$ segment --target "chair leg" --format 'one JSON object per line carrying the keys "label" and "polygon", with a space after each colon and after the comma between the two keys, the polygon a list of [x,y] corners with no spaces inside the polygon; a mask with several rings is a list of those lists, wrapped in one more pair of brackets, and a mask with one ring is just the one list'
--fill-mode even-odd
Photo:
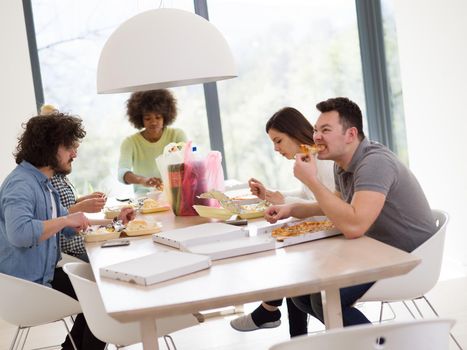
{"label": "chair leg", "polygon": [[384,306],[384,302],[381,302],[380,305],[379,319],[379,323],[383,322],[382,321],[383,311]]}
{"label": "chair leg", "polygon": [[[20,349],[23,350],[25,346],[31,327],[25,327],[19,326],[16,332],[12,342],[10,346],[9,350],[16,350]],[[71,335],[70,331],[66,322],[64,319],[59,320],[63,322],[72,343],[74,349],[77,350],[76,344],[75,343]],[[55,348],[57,347],[55,346],[47,346],[49,347],[36,348],[36,350],[42,349]]]}
{"label": "chair leg", "polygon": [[396,314],[390,302],[387,302],[387,304],[390,309],[392,314],[392,318],[386,319],[387,320],[395,320],[396,318]]}
{"label": "chair leg", "polygon": [[11,344],[9,350],[14,350],[16,342],[18,338],[19,332],[20,334],[21,329],[22,328],[18,327],[15,334]]}
{"label": "chair leg", "polygon": [[70,338],[72,345],[75,350],[78,350],[75,343],[73,339],[70,331],[68,325],[67,325],[65,320],[63,319],[60,320],[63,322],[63,323],[67,331],[67,333]]}
{"label": "chair leg", "polygon": [[[438,313],[436,311],[433,306],[425,296],[420,297],[423,298],[432,311],[436,316],[437,317],[439,317]],[[459,349],[462,350],[464,350],[463,349],[460,344],[457,340],[452,333],[453,332],[450,332],[450,336],[451,338]]]}
{"label": "chair leg", "polygon": [[425,301],[432,311],[438,318],[439,316],[439,315],[436,311],[433,306],[425,296],[420,297]]}
{"label": "chair leg", "polygon": [[[379,319],[379,323],[383,323],[381,322],[386,321],[394,320],[396,317],[396,315],[392,306],[390,302],[380,302],[380,308]],[[383,321],[384,305],[385,303],[389,308],[390,309],[392,314],[392,318],[384,319]]]}
{"label": "chair leg", "polygon": [[423,320],[424,316],[417,304],[415,300],[414,299],[410,300],[412,301],[412,303],[420,316]]}
{"label": "chair leg", "polygon": [[164,335],[163,338],[167,347],[168,350],[170,350],[170,348],[168,340],[170,340],[170,342],[172,345],[174,350],[176,350],[177,349],[173,339],[170,335]]}
{"label": "chair leg", "polygon": [[21,349],[22,350],[24,349],[26,342],[26,340],[29,334],[30,328],[31,327],[26,327],[24,328],[23,329],[23,334],[24,332],[26,333],[24,337],[23,343]]}
{"label": "chair leg", "polygon": [[416,317],[405,301],[402,301],[403,304],[411,315],[413,319],[416,319]]}

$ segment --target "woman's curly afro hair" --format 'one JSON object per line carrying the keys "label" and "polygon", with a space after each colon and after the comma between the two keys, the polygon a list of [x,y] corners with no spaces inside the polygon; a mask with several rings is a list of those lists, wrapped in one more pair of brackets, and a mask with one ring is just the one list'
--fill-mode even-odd
{"label": "woman's curly afro hair", "polygon": [[143,120],[143,116],[148,113],[154,113],[162,115],[164,122],[164,128],[174,122],[176,118],[177,112],[176,100],[170,91],[166,89],[158,89],[160,90],[155,90],[136,92],[131,95],[127,102],[127,113],[129,121],[135,128],[140,129],[144,128]]}

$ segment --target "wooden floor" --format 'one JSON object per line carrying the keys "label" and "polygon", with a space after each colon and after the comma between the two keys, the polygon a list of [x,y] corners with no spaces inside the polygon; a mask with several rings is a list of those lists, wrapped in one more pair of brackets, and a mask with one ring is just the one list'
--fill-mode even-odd
{"label": "wooden floor", "polygon": [[[187,349],[194,350],[257,350],[268,349],[272,344],[289,339],[287,324],[286,311],[285,307],[282,311],[282,325],[277,328],[244,333],[235,331],[230,327],[229,321],[236,316],[226,316],[209,319],[204,323],[194,327],[173,333],[173,338],[179,350]],[[430,300],[437,310],[441,317],[452,318],[457,322],[453,329],[453,333],[464,348],[467,349],[467,299],[464,294],[467,289],[467,277],[442,281],[427,295]],[[25,349],[29,349],[61,343],[64,337],[63,324],[55,324],[37,327],[31,330]],[[8,349],[15,330],[12,325],[0,320],[0,349]],[[378,319],[378,306],[375,302],[359,306],[370,319],[374,320]],[[412,318],[401,303],[393,304],[398,320],[406,320]],[[314,320],[310,320],[309,332],[319,331],[323,329],[322,325]],[[245,305],[245,311],[249,312],[257,306],[257,303]],[[427,317],[433,316],[421,301],[422,312],[426,312]],[[143,349],[140,344],[124,348],[131,350]],[[392,317],[388,309],[385,313],[386,318]],[[449,349],[457,349],[452,341]],[[161,349],[165,349],[165,345],[160,341]]]}

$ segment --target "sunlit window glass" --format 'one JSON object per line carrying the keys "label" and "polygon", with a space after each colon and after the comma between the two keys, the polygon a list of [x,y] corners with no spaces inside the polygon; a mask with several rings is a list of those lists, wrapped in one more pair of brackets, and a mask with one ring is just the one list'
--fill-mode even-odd
{"label": "sunlit window glass", "polygon": [[384,42],[385,47],[386,63],[390,94],[392,126],[394,145],[395,151],[401,160],[408,164],[408,155],[403,103],[403,96],[400,72],[398,47],[397,42],[397,35],[394,17],[393,6],[392,0],[381,0],[383,24]]}
{"label": "sunlit window glass", "polygon": [[[45,102],[54,104],[62,111],[79,115],[84,121],[87,135],[79,149],[79,155],[73,166],[71,178],[79,192],[86,193],[92,190],[112,191],[110,195],[131,194],[132,187],[121,184],[117,179],[117,166],[121,141],[126,137],[136,132],[126,118],[126,104],[129,94],[96,95],[96,72],[99,55],[106,40],[117,27],[126,20],[139,13],[159,6],[159,1],[97,0],[33,0],[32,3]],[[171,89],[178,101],[178,117],[173,126],[183,129],[186,133],[201,149],[209,149],[209,139],[202,84],[193,86]],[[164,6],[194,12],[192,0],[177,0],[165,2]],[[134,54],[144,55],[143,51]]]}
{"label": "sunlit window glass", "polygon": [[239,77],[218,83],[223,133],[229,177],[245,180],[252,176],[261,180],[269,186],[281,189],[289,189],[298,185],[292,174],[293,161],[288,161],[273,151],[273,145],[265,132],[265,123],[273,113],[285,106],[292,106],[299,110],[314,124],[318,115],[315,106],[317,102],[331,97],[346,96],[359,103],[365,115],[365,103],[355,5],[353,1],[339,0],[314,0],[268,1],[227,0],[223,1],[208,1],[210,21],[222,31],[232,48],[238,65]]}

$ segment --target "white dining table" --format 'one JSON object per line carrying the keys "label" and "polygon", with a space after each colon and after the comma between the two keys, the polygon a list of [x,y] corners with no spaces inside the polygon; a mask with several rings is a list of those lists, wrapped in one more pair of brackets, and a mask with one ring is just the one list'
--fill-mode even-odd
{"label": "white dining table", "polygon": [[[105,308],[110,316],[122,322],[140,322],[144,350],[158,350],[157,332],[155,320],[164,317],[198,312],[205,310],[264,300],[271,300],[308,294],[318,292],[322,292],[325,323],[327,329],[342,327],[339,288],[404,274],[412,270],[421,260],[410,254],[370,238],[346,239],[340,236],[319,240],[279,249],[214,261],[209,269],[201,271],[149,286],[142,286],[100,277],[98,268],[171,248],[152,242],[150,235],[131,239],[130,246],[102,249],[98,243],[89,243],[86,247],[90,261]],[[163,228],[168,230],[206,222],[211,220],[198,217],[176,217],[170,212],[154,214],[152,218],[162,222]]]}

